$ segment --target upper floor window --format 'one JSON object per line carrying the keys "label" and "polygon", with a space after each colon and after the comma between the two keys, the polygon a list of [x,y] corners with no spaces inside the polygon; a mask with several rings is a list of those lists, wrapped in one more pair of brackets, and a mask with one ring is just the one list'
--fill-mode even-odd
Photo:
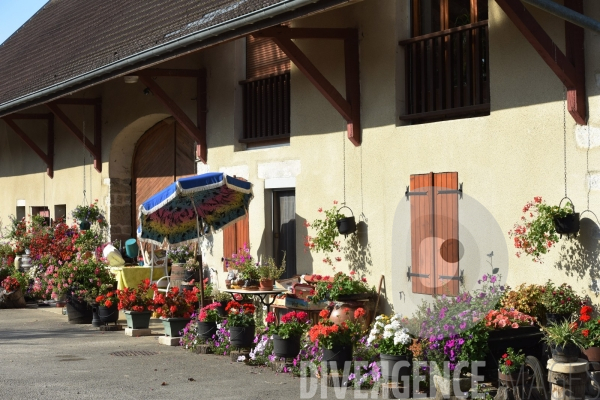
{"label": "upper floor window", "polygon": [[270,38],[256,38],[248,35],[246,45],[246,80],[240,83],[244,86],[243,99],[243,134],[240,141],[250,146],[255,143],[266,144],[289,143],[290,127],[290,60]]}
{"label": "upper floor window", "polygon": [[399,119],[422,122],[482,115],[488,115],[490,111],[489,78],[489,56],[487,14],[487,0],[413,0],[411,13],[413,38],[399,42],[405,48],[406,88],[406,114]]}

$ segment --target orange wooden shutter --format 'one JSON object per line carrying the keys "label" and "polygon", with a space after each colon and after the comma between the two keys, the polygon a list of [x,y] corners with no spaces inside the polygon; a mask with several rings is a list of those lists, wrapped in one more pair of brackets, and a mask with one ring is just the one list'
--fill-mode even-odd
{"label": "orange wooden shutter", "polygon": [[435,206],[434,231],[435,242],[434,249],[434,263],[435,269],[436,291],[439,294],[444,294],[454,296],[459,294],[459,281],[449,277],[459,277],[458,256],[459,249],[458,232],[458,195],[455,193],[439,193],[439,191],[448,190],[458,190],[458,175],[455,171],[451,173],[438,173],[434,174],[434,184],[436,192],[434,202]]}
{"label": "orange wooden shutter", "polygon": [[[223,258],[227,259],[231,258],[233,254],[237,252],[236,243],[236,223],[228,226],[223,229]],[[223,270],[227,272],[226,264],[227,264],[226,260],[223,264]]]}
{"label": "orange wooden shutter", "polygon": [[255,38],[251,36],[247,36],[246,49],[246,64],[247,68],[246,79],[250,79],[260,77],[285,73],[290,70],[290,60],[270,38]]}
{"label": "orange wooden shutter", "polygon": [[235,226],[236,228],[236,245],[238,249],[242,248],[245,246],[250,246],[249,235],[249,217],[247,214],[246,217],[236,222]]}
{"label": "orange wooden shutter", "polygon": [[410,192],[427,192],[427,195],[416,195],[410,196],[411,216],[411,248],[412,260],[411,273],[419,275],[413,275],[411,279],[413,293],[430,294],[434,294],[435,290],[434,284],[433,247],[432,210],[432,197],[431,190],[433,174],[425,174],[421,175],[412,175],[410,179]]}

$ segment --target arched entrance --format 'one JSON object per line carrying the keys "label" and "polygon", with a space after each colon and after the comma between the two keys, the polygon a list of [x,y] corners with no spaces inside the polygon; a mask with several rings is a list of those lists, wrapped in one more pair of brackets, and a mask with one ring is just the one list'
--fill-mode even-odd
{"label": "arched entrance", "polygon": [[196,174],[195,161],[195,140],[171,117],[158,123],[144,133],[137,143],[133,154],[132,171],[132,225],[134,229],[138,224],[138,211],[140,204],[154,194],[180,178]]}

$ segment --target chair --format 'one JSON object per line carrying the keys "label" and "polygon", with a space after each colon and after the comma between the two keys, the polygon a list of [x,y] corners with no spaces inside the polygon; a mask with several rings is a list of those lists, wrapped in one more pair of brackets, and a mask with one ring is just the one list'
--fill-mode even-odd
{"label": "chair", "polygon": [[[149,267],[150,269],[150,283],[157,285],[159,291],[164,292],[168,290],[170,279],[168,271],[168,261],[167,252],[163,250],[155,251],[155,246],[150,244],[150,254],[146,248],[142,250],[144,262],[144,266]],[[154,269],[163,269],[163,276],[155,281],[154,279]],[[164,252],[164,254],[160,253]]]}

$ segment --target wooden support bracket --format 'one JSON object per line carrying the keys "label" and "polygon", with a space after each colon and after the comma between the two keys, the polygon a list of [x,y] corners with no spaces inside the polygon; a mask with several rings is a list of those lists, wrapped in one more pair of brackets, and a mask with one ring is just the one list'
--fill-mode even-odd
{"label": "wooden support bracket", "polygon": [[[53,178],[54,168],[53,169],[54,155],[54,116],[52,113],[44,114],[13,114],[2,118],[6,123],[42,160],[47,165],[47,173],[50,178]],[[47,121],[47,152],[42,151],[35,143],[14,121],[20,119],[30,119],[41,120],[43,119]]]}
{"label": "wooden support bracket", "polygon": [[[520,0],[496,0],[497,3],[556,75],[564,84],[568,91],[567,102],[569,112],[577,124],[583,125],[586,123],[587,115],[585,100],[584,41],[584,29],[567,22],[565,24],[566,50],[567,56],[562,52]],[[579,12],[583,12],[582,0],[565,0],[565,6]]]}
{"label": "wooden support bracket", "polygon": [[[102,171],[101,146],[101,140],[102,136],[101,132],[102,124],[101,118],[102,114],[101,102],[101,98],[92,99],[74,98],[67,98],[65,99],[59,99],[45,104],[46,106],[66,128],[70,132],[79,140],[92,155],[94,159],[94,167],[100,174]],[[60,108],[59,105],[81,105],[94,107],[94,143],[84,136],[82,131],[76,126]]]}
{"label": "wooden support bracket", "polygon": [[[347,122],[348,138],[356,146],[361,145],[360,104],[359,58],[359,51],[358,30],[351,28],[292,28],[282,26],[269,28],[253,34],[256,37],[267,37],[271,38],[318,90],[325,97]],[[300,49],[293,43],[291,39],[337,39],[344,40],[346,99],[339,92],[324,76]]]}
{"label": "wooden support bracket", "polygon": [[[207,85],[206,70],[159,69],[149,68],[135,73],[143,84],[148,87],[155,96],[192,137],[196,139],[197,143],[197,156],[205,165],[207,162],[206,127],[207,99]],[[153,78],[158,76],[179,77],[189,77],[196,78],[197,98],[197,121],[196,126],[192,121],[175,102],[167,94],[158,84]]]}

